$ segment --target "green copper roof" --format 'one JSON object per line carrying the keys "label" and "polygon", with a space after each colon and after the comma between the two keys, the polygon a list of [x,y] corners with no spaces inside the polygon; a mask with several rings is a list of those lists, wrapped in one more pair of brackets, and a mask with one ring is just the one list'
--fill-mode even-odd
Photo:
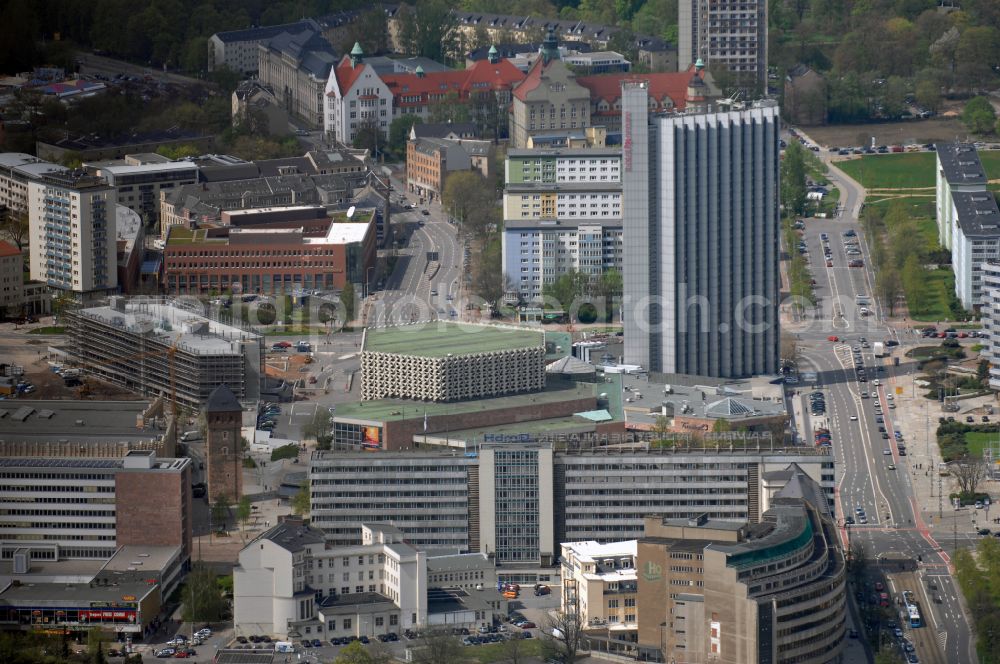
{"label": "green copper roof", "polygon": [[350,53],[351,56],[363,55],[363,51],[361,46],[359,42],[356,42],[353,47]]}

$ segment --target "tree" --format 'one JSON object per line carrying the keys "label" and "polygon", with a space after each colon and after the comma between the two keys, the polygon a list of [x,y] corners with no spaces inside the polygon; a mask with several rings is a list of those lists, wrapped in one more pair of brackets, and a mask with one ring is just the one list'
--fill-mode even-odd
{"label": "tree", "polygon": [[422,122],[421,116],[411,114],[405,114],[393,120],[390,125],[388,142],[389,148],[397,155],[405,155],[407,143],[412,126]]}
{"label": "tree", "polygon": [[794,366],[797,360],[798,354],[798,342],[795,336],[786,331],[782,331],[780,335],[780,353],[781,359],[787,366]]}
{"label": "tree", "polygon": [[911,312],[922,310],[925,304],[927,288],[926,279],[927,275],[916,255],[910,255],[906,260],[902,268],[900,278],[905,291],[909,308]]}
{"label": "tree", "polygon": [[941,88],[939,83],[935,80],[923,79],[917,82],[915,90],[915,97],[918,104],[922,107],[933,112],[937,112],[941,106]]}
{"label": "tree", "polygon": [[307,515],[310,511],[311,506],[311,502],[309,486],[307,481],[294,496],[291,501],[291,506],[293,514],[301,516]]}
{"label": "tree", "polygon": [[332,415],[325,407],[318,407],[314,413],[312,418],[301,428],[301,434],[304,439],[315,439],[318,444],[318,449],[329,449],[332,439]]}
{"label": "tree", "polygon": [[211,513],[213,522],[219,530],[225,530],[225,526],[228,521],[230,509],[232,503],[230,497],[226,494],[220,494],[212,506]]}
{"label": "tree", "polygon": [[228,609],[228,603],[219,586],[217,573],[209,566],[199,561],[194,563],[192,568],[181,589],[180,596],[182,604],[182,619],[186,622],[215,622],[225,619]]}
{"label": "tree", "polygon": [[456,18],[451,9],[451,4],[446,0],[422,0],[412,8],[405,5],[400,5],[400,40],[404,51],[411,56],[422,56],[441,62],[447,61],[454,51]]}
{"label": "tree", "polygon": [[713,423],[712,432],[715,433],[725,433],[731,431],[732,429],[730,422],[724,418],[720,418]]}
{"label": "tree", "polygon": [[459,171],[447,176],[442,194],[442,202],[446,211],[458,224],[461,232],[482,239],[498,226],[499,217],[496,201],[496,192],[486,180],[476,171]]}
{"label": "tree", "polygon": [[26,241],[28,239],[30,227],[29,220],[29,215],[27,210],[8,210],[4,216],[0,228],[10,241],[14,243],[19,250],[24,250]]}
{"label": "tree", "polygon": [[380,144],[385,148],[385,141],[382,137],[380,131],[375,124],[370,123],[360,125],[351,146],[358,149],[365,149],[369,151],[373,157],[377,157],[378,153],[378,147]]}
{"label": "tree", "polygon": [[353,320],[356,313],[356,295],[354,286],[352,282],[347,281],[342,289],[339,297],[340,301],[344,308],[345,316],[347,321]]}
{"label": "tree", "polygon": [[585,274],[574,270],[570,270],[559,277],[551,283],[544,285],[543,294],[555,301],[556,305],[564,311],[569,311],[577,299],[585,293],[589,283],[589,277]]}
{"label": "tree", "polygon": [[969,130],[976,134],[988,134],[993,130],[996,119],[996,113],[988,99],[985,97],[975,97],[967,103],[962,113],[962,120]]}
{"label": "tree", "polygon": [[389,33],[386,13],[381,7],[375,6],[359,15],[348,27],[346,38],[340,43],[340,52],[347,53],[352,49],[354,43],[359,43],[366,55],[377,55],[389,51],[388,37]]}
{"label": "tree", "polygon": [[800,215],[804,212],[807,191],[806,178],[806,171],[804,157],[804,149],[796,142],[791,142],[786,149],[785,157],[782,163],[781,198],[787,215]]}
{"label": "tree", "polygon": [[983,458],[966,455],[948,465],[949,469],[958,484],[961,493],[971,496],[977,493],[981,483],[987,479],[989,472],[989,466]]}
{"label": "tree", "polygon": [[660,441],[664,440],[669,432],[670,432],[671,424],[670,418],[662,415],[658,415],[655,420],[652,429],[656,441]]}
{"label": "tree", "polygon": [[245,495],[241,497],[237,507],[237,517],[241,526],[241,530],[245,528],[252,512],[251,502],[249,496]]}
{"label": "tree", "polygon": [[514,290],[513,280],[502,270],[502,246],[499,238],[494,238],[486,244],[474,269],[473,286],[475,293],[495,309],[498,304],[506,293]]}
{"label": "tree", "polygon": [[876,294],[887,309],[890,316],[894,315],[894,309],[898,298],[902,292],[902,286],[898,271],[893,266],[885,266],[877,271],[875,281]]}
{"label": "tree", "polygon": [[373,664],[372,658],[364,646],[360,641],[353,641],[345,647],[341,649],[334,661],[334,664]]}
{"label": "tree", "polygon": [[449,91],[440,100],[436,101],[429,105],[429,122],[436,123],[462,123],[471,121],[471,112],[469,104],[462,100],[457,92],[453,91]]}
{"label": "tree", "polygon": [[87,631],[87,645],[90,664],[105,664],[106,660],[103,648],[104,640],[102,630],[98,627],[93,627]]}
{"label": "tree", "polygon": [[528,654],[524,645],[524,639],[518,638],[510,638],[503,642],[502,651],[502,661],[511,664],[524,664],[528,658]]}
{"label": "tree", "polygon": [[413,664],[458,664],[464,660],[461,643],[447,628],[421,630],[418,646],[413,652]]}
{"label": "tree", "polygon": [[584,625],[580,614],[577,610],[570,612],[560,612],[548,620],[549,631],[544,643],[546,649],[551,650],[553,658],[564,664],[573,664],[582,641]]}

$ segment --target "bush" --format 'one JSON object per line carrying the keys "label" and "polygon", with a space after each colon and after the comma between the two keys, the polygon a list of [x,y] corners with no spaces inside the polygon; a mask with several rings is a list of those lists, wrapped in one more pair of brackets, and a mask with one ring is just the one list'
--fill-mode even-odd
{"label": "bush", "polygon": [[953,502],[956,498],[960,500],[960,505],[973,505],[978,501],[984,501],[991,498],[988,493],[980,492],[973,493],[969,492],[960,492],[958,493],[952,493],[948,496]]}
{"label": "bush", "polygon": [[271,462],[283,459],[293,459],[298,458],[300,450],[298,445],[291,444],[276,448],[272,451],[271,458]]}

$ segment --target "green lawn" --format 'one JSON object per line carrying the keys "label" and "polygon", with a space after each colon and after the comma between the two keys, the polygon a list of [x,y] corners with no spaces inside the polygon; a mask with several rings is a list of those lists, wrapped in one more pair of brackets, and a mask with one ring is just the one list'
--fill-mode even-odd
{"label": "green lawn", "polygon": [[59,326],[47,326],[33,329],[28,331],[28,334],[49,335],[56,335],[65,334],[65,327]]}
{"label": "green lawn", "polygon": [[965,440],[970,456],[981,459],[983,448],[990,443],[997,444],[999,438],[997,433],[981,432],[967,432],[965,435]]}
{"label": "green lawn", "polygon": [[[463,654],[483,664],[490,664],[511,659],[510,646],[505,642],[464,647]],[[531,657],[536,658],[541,656],[542,644],[539,638],[521,640],[518,650],[518,657],[523,658]]]}
{"label": "green lawn", "polygon": [[838,162],[836,166],[867,188],[902,188],[935,187],[934,167],[935,163],[935,153],[929,152],[878,155],[868,155],[846,161]]}
{"label": "green lawn", "polygon": [[[837,162],[837,166],[866,188],[903,188],[934,187],[936,155],[932,152],[921,152],[878,155],[868,155],[847,161]],[[979,156],[989,179],[1000,179],[1000,151],[979,151]]]}
{"label": "green lawn", "polygon": [[928,294],[925,302],[919,308],[915,308],[913,303],[908,303],[910,307],[910,318],[919,321],[941,321],[951,318],[951,312],[949,306],[951,295],[954,291],[954,276],[950,268],[927,271]]}

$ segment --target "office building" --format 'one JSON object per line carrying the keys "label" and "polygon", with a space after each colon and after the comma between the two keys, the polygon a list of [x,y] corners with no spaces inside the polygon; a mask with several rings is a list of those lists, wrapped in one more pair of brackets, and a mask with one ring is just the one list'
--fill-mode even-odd
{"label": "office building", "polygon": [[[623,198],[625,253],[630,259],[624,263],[625,361],[655,373],[737,378],[778,371],[779,233],[779,110],[775,102],[763,99],[742,110],[711,110],[701,101],[682,115],[650,117],[645,83],[625,84],[623,95]],[[691,86],[699,82],[697,74],[692,74]]]}
{"label": "office building", "polygon": [[258,72],[260,61],[259,46],[271,39],[285,32],[296,34],[306,30],[322,31],[321,26],[314,21],[306,19],[295,23],[258,27],[240,30],[215,33],[208,40],[208,71],[212,72],[224,68],[245,75],[250,75]]}
{"label": "office building", "polygon": [[[513,291],[510,295],[530,300],[539,298],[547,286],[569,271],[577,271],[596,278],[609,269],[622,270],[621,150],[609,148],[585,148],[581,149],[511,149],[506,162],[504,204],[504,232],[502,236],[502,262],[504,271],[511,280]],[[572,303],[561,303],[566,309]]]}
{"label": "office building", "polygon": [[108,184],[115,188],[118,194],[118,203],[140,214],[144,222],[154,222],[159,219],[161,191],[169,191],[177,187],[197,183],[199,179],[199,168],[190,161],[172,161],[156,153],[130,154],[121,160],[83,164],[86,169],[107,180]]}
{"label": "office building", "polygon": [[26,561],[109,560],[123,545],[179,547],[185,560],[190,557],[192,530],[191,501],[191,459],[159,459],[153,451],[132,450],[119,459],[0,457],[0,476],[6,489],[0,499],[4,513],[4,528],[0,536],[0,561],[10,561],[20,552]]}
{"label": "office building", "polygon": [[561,610],[566,613],[579,612],[581,622],[588,627],[607,626],[610,638],[633,641],[637,627],[637,540],[603,543],[592,541],[562,543],[561,548],[561,575],[563,591],[560,595]]}
{"label": "office building", "polygon": [[764,0],[753,0],[749,2],[704,2],[697,0],[680,0],[678,8],[678,71],[684,71],[699,61],[712,68],[725,68],[748,85],[756,84],[762,86],[766,84],[768,71],[768,5]]}
{"label": "office building", "polygon": [[[493,622],[493,613],[501,604],[474,595],[490,587],[495,598],[495,565],[483,554],[441,555],[414,548],[399,529],[384,523],[365,523],[361,528],[362,538],[357,544],[331,547],[324,540],[322,532],[289,518],[251,541],[239,554],[239,563],[234,572],[234,620],[237,633],[251,634],[260,632],[284,635],[293,630],[305,637],[327,639],[346,636],[369,637],[440,625],[474,628]],[[442,584],[431,579],[449,579]]]}
{"label": "office building", "polygon": [[153,299],[112,297],[108,305],[70,310],[64,314],[69,335],[69,357],[86,372],[145,396],[176,395],[177,402],[185,408],[200,409],[215,388],[225,383],[242,402],[259,400],[264,370],[264,341],[262,336],[238,327],[223,324],[192,309]]}
{"label": "office building", "polygon": [[259,57],[258,74],[259,81],[273,91],[277,101],[289,114],[313,127],[323,127],[323,94],[329,74],[337,59],[332,46],[323,36],[320,27],[311,21],[306,21],[301,28],[290,28],[258,44]]}
{"label": "office building", "polygon": [[938,227],[940,244],[948,249],[952,249],[952,241],[955,234],[954,228],[957,222],[957,210],[953,200],[953,194],[959,192],[968,193],[983,192],[987,190],[987,177],[974,145],[967,143],[938,143],[936,147],[936,218]]}
{"label": "office building", "polygon": [[[218,171],[208,174],[226,179],[185,186],[161,193],[160,206],[160,222],[161,236],[165,241],[171,227],[177,225],[191,227],[192,223],[203,226],[221,224],[223,211],[314,205],[337,207],[346,204],[352,193],[352,188],[344,176],[337,174],[313,175],[299,172],[297,167],[284,168],[285,173],[260,177],[256,165],[241,165],[234,168],[248,174],[238,179],[230,179]],[[221,167],[220,171],[235,170],[231,167]]]}
{"label": "office building", "polygon": [[0,153],[0,208],[15,212],[26,212],[28,208],[28,186],[30,182],[39,180],[44,174],[66,172],[66,168],[24,153]]}
{"label": "office building", "polygon": [[986,339],[983,353],[990,363],[989,380],[990,388],[996,391],[1000,391],[1000,262],[994,261],[986,261],[981,266],[983,281],[983,293],[981,315]]}
{"label": "office building", "polygon": [[638,443],[610,454],[607,447],[585,447],[577,441],[578,450],[562,450],[572,442],[520,443],[511,435],[511,442],[480,444],[476,454],[463,454],[451,447],[386,453],[315,451],[310,462],[311,522],[333,546],[359,543],[362,523],[379,521],[396,525],[414,546],[488,553],[509,568],[503,577],[523,582],[548,573],[541,571],[557,558],[560,543],[583,541],[611,542],[642,537],[644,517],[651,513],[683,518],[707,514],[714,520],[760,523],[773,495],[783,486],[780,472],[794,462],[817,483],[831,506],[834,499],[835,475],[833,458],[828,450],[803,448],[764,450],[721,447],[677,451]]}
{"label": "office building", "polygon": [[24,301],[24,260],[21,250],[6,241],[0,241],[0,318],[15,317],[22,312]]}
{"label": "office building", "polygon": [[165,292],[194,294],[231,289],[240,293],[276,293],[318,289],[339,291],[347,283],[362,284],[368,269],[375,265],[377,246],[375,210],[356,210],[350,219],[342,212],[329,214],[320,206],[297,206],[286,208],[259,208],[221,213],[221,226],[193,229],[177,224],[170,227],[163,253]]}
{"label": "office building", "polygon": [[60,173],[48,173],[29,183],[30,265],[32,279],[47,283],[50,287],[82,297],[107,294],[117,290],[117,253],[115,225],[116,190],[105,180],[79,171]]}
{"label": "office building", "polygon": [[538,331],[515,327],[463,324],[440,321],[435,323],[367,329],[361,355],[362,398],[367,401],[388,398],[401,398],[437,401],[464,401],[507,394],[540,390],[545,386],[545,348],[543,334]]}
{"label": "office building", "polygon": [[[822,664],[840,662],[846,628],[846,565],[835,520],[819,486],[793,464],[781,473],[781,488],[773,495],[760,523],[715,522],[706,515],[685,519],[648,516],[637,544],[637,588],[635,613],[640,656],[661,661],[713,661],[735,664],[750,662],[798,662]],[[572,584],[563,592],[582,599]]]}
{"label": "office building", "polygon": [[979,308],[984,302],[984,285],[983,280],[984,262],[1000,260],[1000,211],[992,191],[984,190],[977,192],[951,192],[953,225],[951,245],[952,266],[955,277],[955,293],[964,308],[970,310]]}

